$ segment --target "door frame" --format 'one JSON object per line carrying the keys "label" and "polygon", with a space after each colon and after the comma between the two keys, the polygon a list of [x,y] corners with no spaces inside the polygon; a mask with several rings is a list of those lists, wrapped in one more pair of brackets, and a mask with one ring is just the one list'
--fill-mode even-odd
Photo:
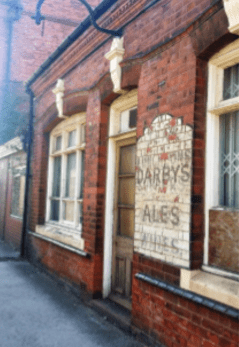
{"label": "door frame", "polygon": [[112,103],[110,110],[109,125],[109,136],[108,143],[107,164],[106,187],[105,212],[105,220],[104,243],[104,252],[103,275],[103,298],[108,297],[111,292],[112,276],[112,255],[113,247],[112,247],[114,227],[114,212],[115,190],[116,166],[116,160],[117,142],[121,140],[134,137],[136,138],[136,128],[132,130],[122,133],[120,131],[120,114],[124,111],[137,106],[138,102],[137,94],[138,94],[137,88],[118,98]]}
{"label": "door frame", "polygon": [[115,271],[116,263],[116,257],[118,253],[119,249],[116,245],[116,244],[118,237],[122,237],[121,238],[121,243],[123,238],[126,248],[130,247],[126,244],[131,242],[130,249],[133,253],[133,237],[131,238],[122,235],[118,235],[118,224],[119,220],[118,209],[119,187],[119,174],[120,156],[120,152],[121,148],[127,146],[131,145],[135,145],[136,147],[136,136],[127,136],[122,139],[121,137],[115,141],[116,147],[116,151],[115,174],[114,191],[113,198],[114,196],[113,208],[113,222],[112,245],[112,280],[113,284],[112,282],[111,288],[116,285],[115,284],[115,280],[116,281],[115,277],[116,275]]}

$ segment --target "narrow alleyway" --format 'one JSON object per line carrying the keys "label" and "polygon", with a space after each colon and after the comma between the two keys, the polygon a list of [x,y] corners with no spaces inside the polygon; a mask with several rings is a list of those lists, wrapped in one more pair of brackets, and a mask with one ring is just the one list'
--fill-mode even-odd
{"label": "narrow alleyway", "polygon": [[86,306],[78,299],[46,275],[40,272],[34,267],[26,261],[17,259],[16,254],[12,253],[11,260],[7,259],[6,251],[0,241],[0,347],[102,347],[144,347],[141,343],[135,340],[132,336],[128,335],[109,322],[90,308]]}

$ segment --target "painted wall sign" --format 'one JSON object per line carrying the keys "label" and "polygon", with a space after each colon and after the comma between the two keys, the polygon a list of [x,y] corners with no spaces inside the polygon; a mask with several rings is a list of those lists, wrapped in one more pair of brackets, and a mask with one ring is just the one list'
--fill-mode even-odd
{"label": "painted wall sign", "polygon": [[190,126],[182,124],[182,120],[174,118],[169,115],[165,114],[158,117],[154,120],[149,128],[145,129],[144,134],[137,142],[136,171],[135,219],[135,235],[134,248],[136,252],[168,262],[187,267],[189,266],[189,242],[190,220],[191,174],[192,176],[192,136],[193,132]]}

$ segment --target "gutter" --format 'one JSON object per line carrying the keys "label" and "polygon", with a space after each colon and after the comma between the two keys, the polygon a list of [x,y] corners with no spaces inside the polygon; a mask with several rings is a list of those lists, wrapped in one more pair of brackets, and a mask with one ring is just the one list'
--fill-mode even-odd
{"label": "gutter", "polygon": [[26,248],[27,242],[26,238],[27,232],[27,219],[28,215],[29,197],[30,180],[31,174],[30,175],[31,163],[31,154],[33,138],[33,134],[34,128],[33,130],[34,116],[34,94],[30,88],[26,88],[26,93],[29,94],[30,100],[30,114],[28,130],[27,147],[27,156],[26,177],[25,189],[24,206],[24,210],[22,228],[21,240],[20,253],[21,257],[25,257],[26,255]]}
{"label": "gutter", "polygon": [[[90,15],[73,31],[73,33],[66,38],[62,43],[49,57],[30,78],[26,82],[26,86],[29,87],[53,64],[71,44],[77,40],[92,24]],[[209,10],[218,3],[221,3],[221,0],[213,0],[212,3],[189,24],[184,28],[175,34],[171,37],[153,47],[152,51],[174,39],[176,37],[184,32],[194,23],[198,20]],[[114,5],[118,0],[103,0],[93,11],[94,20],[96,21],[98,19]],[[122,30],[126,27],[137,18],[147,11],[150,8],[162,0],[152,0],[150,3],[146,4],[144,8],[134,17],[117,30]],[[98,46],[92,51],[94,52],[100,47]],[[149,54],[149,51],[143,53],[143,55]],[[88,57],[92,54],[90,53],[86,56]],[[83,58],[81,62],[85,60]]]}

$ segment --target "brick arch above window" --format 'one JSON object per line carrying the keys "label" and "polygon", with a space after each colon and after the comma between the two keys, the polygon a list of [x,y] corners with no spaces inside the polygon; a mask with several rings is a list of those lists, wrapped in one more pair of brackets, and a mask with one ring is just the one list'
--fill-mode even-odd
{"label": "brick arch above window", "polygon": [[[64,107],[63,112],[66,117],[69,117],[77,113],[86,112],[87,105],[88,99],[88,92],[81,92],[77,91],[77,92],[73,91],[75,92],[69,92],[64,96],[63,107]],[[51,132],[55,127],[58,124],[64,120],[64,118],[59,118],[57,115],[57,111],[55,101],[44,113],[41,118],[42,120],[42,128],[45,133]]]}
{"label": "brick arch above window", "polygon": [[[229,33],[228,28],[228,21],[224,10],[222,6],[218,3],[214,7],[210,9],[210,16],[208,12],[207,12],[197,20],[194,24],[193,30],[190,34],[191,39],[193,48],[196,56],[206,60],[210,59],[210,57],[221,49],[226,45],[234,40],[239,36]],[[212,17],[212,12],[215,14]],[[216,24],[220,22],[220,25]],[[215,31],[215,27],[217,28]]]}

